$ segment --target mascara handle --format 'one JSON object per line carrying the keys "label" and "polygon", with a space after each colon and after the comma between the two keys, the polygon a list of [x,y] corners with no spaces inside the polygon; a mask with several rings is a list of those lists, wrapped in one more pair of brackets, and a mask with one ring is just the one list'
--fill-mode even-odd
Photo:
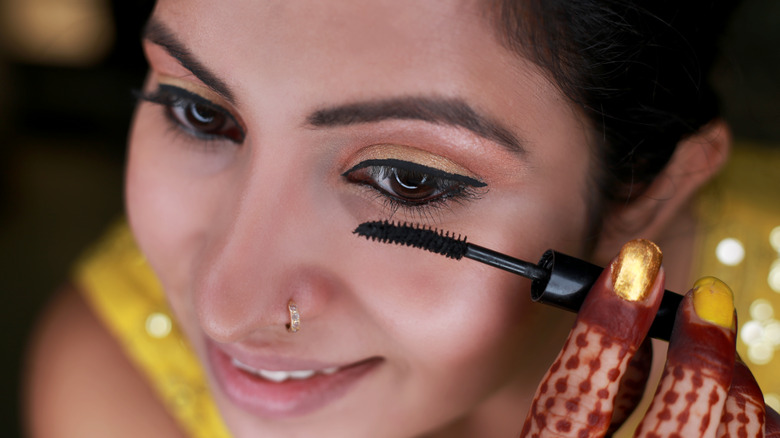
{"label": "mascara handle", "polygon": [[[587,294],[602,272],[603,268],[580,259],[552,250],[547,250],[539,261],[538,266],[550,273],[546,278],[532,280],[531,297],[534,302],[540,302],[574,312],[578,312]],[[654,320],[648,332],[648,336],[662,340],[669,341],[674,324],[676,314],[683,297],[682,295],[666,290]]]}

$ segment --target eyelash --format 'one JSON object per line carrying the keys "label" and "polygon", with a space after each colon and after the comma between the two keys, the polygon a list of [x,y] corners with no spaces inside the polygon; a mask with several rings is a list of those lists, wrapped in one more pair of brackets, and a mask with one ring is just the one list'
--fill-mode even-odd
{"label": "eyelash", "polygon": [[[350,182],[364,185],[377,192],[391,212],[391,217],[399,210],[423,220],[427,219],[432,220],[434,215],[439,209],[450,207],[452,202],[460,204],[479,199],[487,192],[486,184],[472,178],[442,171],[415,163],[392,159],[363,161],[341,175]],[[415,191],[417,187],[426,186],[433,194],[418,198],[414,198],[393,192],[392,186],[385,187],[396,183],[400,189],[410,187],[410,192]],[[416,186],[403,179],[413,177],[420,183]]]}
{"label": "eyelash", "polygon": [[[140,100],[160,105],[164,108],[167,121],[175,128],[201,141],[227,140],[236,144],[242,144],[245,134],[240,125],[230,112],[225,109],[198,95],[178,87],[167,85],[159,85],[156,91],[148,92],[137,92],[136,96]],[[202,126],[196,126],[199,122]]]}

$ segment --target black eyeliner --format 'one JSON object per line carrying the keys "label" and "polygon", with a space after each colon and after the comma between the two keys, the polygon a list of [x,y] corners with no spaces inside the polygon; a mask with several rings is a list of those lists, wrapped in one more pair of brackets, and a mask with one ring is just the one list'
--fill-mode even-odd
{"label": "black eyeliner", "polygon": [[[202,105],[220,113],[232,121],[241,133],[241,142],[245,135],[241,126],[231,112],[207,99],[197,94],[180,87],[164,84],[159,84],[155,90],[151,92],[147,92],[135,90],[133,93],[137,99],[165,106],[176,107],[182,107],[188,104]],[[195,135],[201,136],[196,133]]]}
{"label": "black eyeliner", "polygon": [[409,171],[422,173],[430,176],[449,180],[462,183],[472,187],[486,187],[487,184],[474,178],[469,177],[462,175],[446,172],[441,170],[416,163],[397,159],[368,159],[356,165],[342,174],[345,177],[357,170],[369,167],[391,167]]}

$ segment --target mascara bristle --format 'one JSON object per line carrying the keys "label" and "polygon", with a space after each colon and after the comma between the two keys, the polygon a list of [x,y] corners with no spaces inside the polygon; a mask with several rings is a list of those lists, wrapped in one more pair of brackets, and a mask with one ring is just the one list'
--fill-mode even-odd
{"label": "mascara bristle", "polygon": [[448,232],[444,233],[435,229],[405,223],[397,224],[387,221],[374,221],[362,223],[355,229],[354,233],[376,241],[410,246],[426,250],[458,260],[462,258],[468,249],[465,237],[452,235]]}

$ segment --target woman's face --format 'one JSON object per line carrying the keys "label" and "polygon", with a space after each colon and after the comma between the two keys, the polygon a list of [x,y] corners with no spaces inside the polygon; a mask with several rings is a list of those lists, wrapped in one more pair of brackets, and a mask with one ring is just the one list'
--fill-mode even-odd
{"label": "woman's face", "polygon": [[[528,280],[470,261],[455,261],[423,251],[368,241],[351,233],[359,223],[372,220],[408,221],[468,235],[469,241],[535,262],[547,247],[581,255],[584,246],[590,134],[580,116],[535,66],[503,48],[497,41],[491,14],[478,2],[317,1],[259,2],[248,0],[160,0],[143,43],[151,68],[145,88],[146,101],[139,106],[132,130],[127,181],[129,218],[139,243],[162,282],[180,324],[203,363],[223,417],[236,436],[412,436],[478,421],[521,423],[525,405],[568,327],[560,313],[529,302]],[[287,332],[289,300],[296,302],[302,323],[299,333]]]}

